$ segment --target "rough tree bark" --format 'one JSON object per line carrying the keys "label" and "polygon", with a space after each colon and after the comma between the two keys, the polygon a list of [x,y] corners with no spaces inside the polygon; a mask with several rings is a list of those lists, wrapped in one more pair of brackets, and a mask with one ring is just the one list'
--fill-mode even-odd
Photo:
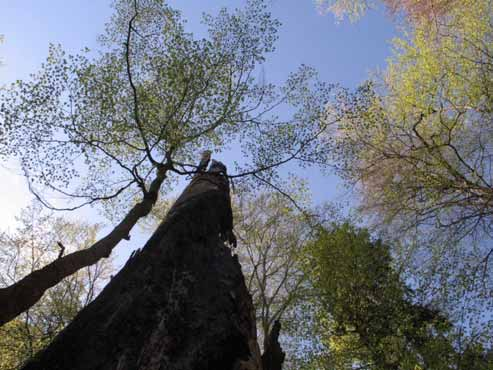
{"label": "rough tree bark", "polygon": [[143,249],[133,254],[125,266],[111,281],[96,300],[82,310],[68,327],[41,353],[23,368],[27,370],[54,370],[61,369],[84,370],[94,369],[143,370],[159,369],[174,370],[262,370],[262,360],[257,342],[254,312],[251,297],[247,290],[238,260],[224,244],[225,240],[234,242],[228,181],[217,162],[205,173],[195,176]]}
{"label": "rough tree bark", "polygon": [[262,357],[263,370],[281,370],[285,358],[285,354],[282,349],[278,340],[281,328],[280,321],[276,320],[271,331],[265,341],[265,351]]}

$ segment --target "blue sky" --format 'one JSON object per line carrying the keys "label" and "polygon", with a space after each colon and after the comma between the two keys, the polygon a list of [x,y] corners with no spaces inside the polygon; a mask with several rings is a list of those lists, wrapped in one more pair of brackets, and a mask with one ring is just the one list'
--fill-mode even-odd
{"label": "blue sky", "polygon": [[[302,63],[315,67],[323,80],[353,88],[366,79],[371,71],[384,67],[386,59],[390,54],[390,41],[396,34],[394,27],[383,11],[372,11],[356,23],[343,22],[338,24],[330,14],[324,16],[319,13],[313,0],[271,0],[272,14],[282,22],[276,51],[271,55],[264,68],[266,78],[273,82],[281,82]],[[0,46],[0,57],[4,63],[0,70],[0,86],[28,77],[30,73],[35,72],[46,57],[49,43],[60,43],[68,52],[76,52],[84,47],[97,48],[96,37],[103,31],[104,25],[111,15],[110,0],[2,0],[0,7],[0,34],[5,35],[5,43]],[[0,221],[3,225],[12,225],[12,221],[19,208],[27,203],[29,198],[23,179],[16,175],[15,163],[7,163],[0,167],[0,175],[4,180],[0,184],[0,201],[3,206]],[[215,13],[221,6],[234,7],[241,6],[242,0],[171,0],[169,4],[181,10],[189,31],[200,35],[203,30],[200,21],[202,12]],[[308,178],[316,202],[338,199],[344,193],[334,177],[323,176],[315,170],[307,170],[303,175]],[[141,246],[147,235],[138,235],[132,243],[134,247]],[[95,217],[94,212],[87,211],[82,214],[90,219]],[[117,252],[120,260],[129,253],[125,252]]]}
{"label": "blue sky", "polygon": [[[356,23],[344,22],[337,24],[331,15],[321,16],[317,10],[313,0],[271,0],[272,13],[282,22],[276,53],[272,54],[265,68],[268,78],[281,81],[302,62],[316,68],[323,79],[333,82],[339,82],[347,86],[353,86],[365,79],[370,71],[383,66],[389,53],[389,40],[396,35],[391,21],[380,11],[373,11]],[[74,0],[3,0],[0,6],[0,33],[5,35],[6,41],[0,48],[0,54],[6,63],[5,67],[0,70],[0,83],[5,83],[18,78],[23,78],[36,69],[47,54],[47,47],[50,42],[62,44],[68,50],[74,52],[85,46],[92,48],[97,47],[96,36],[103,31],[104,24],[111,14],[110,0]],[[173,0],[168,3],[181,10],[191,32],[200,33],[202,29],[200,22],[202,12],[214,13],[222,6],[234,7],[241,6],[242,1],[236,0]]]}

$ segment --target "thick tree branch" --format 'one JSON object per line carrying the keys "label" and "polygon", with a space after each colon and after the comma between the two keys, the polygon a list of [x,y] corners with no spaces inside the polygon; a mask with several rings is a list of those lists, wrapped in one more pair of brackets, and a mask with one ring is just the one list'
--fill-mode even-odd
{"label": "thick tree branch", "polygon": [[156,176],[141,201],[133,206],[121,222],[108,234],[90,247],[59,258],[48,265],[31,273],[19,281],[10,286],[0,289],[0,325],[4,324],[31,307],[41,298],[45,291],[54,286],[64,279],[82,268],[91,266],[103,258],[107,258],[120,241],[129,237],[130,232],[139,220],[149,214],[157,200],[160,187],[166,178],[169,167],[162,164],[157,170]]}

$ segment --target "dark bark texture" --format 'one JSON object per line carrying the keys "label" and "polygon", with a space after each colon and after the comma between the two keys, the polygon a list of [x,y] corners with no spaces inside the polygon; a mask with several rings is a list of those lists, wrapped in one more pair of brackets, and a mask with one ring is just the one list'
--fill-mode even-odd
{"label": "dark bark texture", "polygon": [[285,354],[282,349],[279,342],[279,337],[281,326],[280,322],[276,320],[272,329],[265,343],[264,353],[262,357],[263,370],[281,370],[285,358]]}
{"label": "dark bark texture", "polygon": [[254,312],[251,297],[247,290],[238,260],[224,243],[225,239],[234,242],[228,180],[223,174],[211,172],[195,176],[143,249],[133,254],[124,267],[93,302],[80,312],[70,325],[41,353],[23,368],[27,370],[110,370],[193,370],[261,370],[262,362],[257,343]]}

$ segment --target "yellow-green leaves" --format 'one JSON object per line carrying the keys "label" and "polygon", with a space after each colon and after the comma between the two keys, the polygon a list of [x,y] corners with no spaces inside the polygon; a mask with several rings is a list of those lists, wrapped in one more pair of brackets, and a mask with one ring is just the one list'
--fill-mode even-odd
{"label": "yellow-green leaves", "polygon": [[[33,306],[13,320],[0,327],[0,370],[15,370],[20,368],[21,364],[29,359],[48,344],[72,319],[82,307],[86,306],[93,299],[106,283],[113,271],[110,260],[103,260],[95,265],[85,268],[66,278],[45,293],[41,299]],[[8,286],[34,271],[57,259],[61,252],[60,243],[64,246],[66,254],[86,248],[94,243],[99,229],[99,225],[91,225],[80,222],[71,222],[44,211],[38,203],[23,210],[17,219],[18,227],[14,232],[0,232],[0,287]]]}
{"label": "yellow-green leaves", "polygon": [[338,21],[340,21],[347,17],[352,21],[355,21],[365,14],[368,9],[376,4],[373,0],[316,0],[317,5],[319,9],[322,13],[328,12],[332,12]]}
{"label": "yellow-green leaves", "polygon": [[393,369],[414,370],[415,365],[426,366],[435,370],[448,369],[452,358],[455,354],[447,330],[451,328],[447,320],[439,312],[423,306],[415,302],[412,291],[404,285],[399,274],[392,268],[389,248],[379,240],[373,240],[367,231],[346,223],[339,225],[333,225],[331,230],[321,230],[309,250],[310,260],[306,271],[318,295],[319,307],[316,318],[319,329],[319,334],[328,354],[326,369],[351,369],[358,365],[370,369]]}
{"label": "yellow-green leaves", "polygon": [[404,226],[425,224],[441,227],[449,225],[448,231],[460,238],[472,230],[479,231],[482,221],[489,213],[483,211],[487,205],[493,182],[491,167],[493,133],[491,128],[493,93],[492,83],[493,27],[490,21],[493,3],[489,0],[477,1],[465,1],[449,10],[446,17],[434,23],[418,22],[404,38],[394,40],[394,53],[381,79],[375,83],[365,85],[354,94],[349,94],[341,105],[344,118],[340,124],[335,151],[341,164],[342,174],[362,186],[362,208],[377,215],[384,224],[393,224],[397,220]]}

